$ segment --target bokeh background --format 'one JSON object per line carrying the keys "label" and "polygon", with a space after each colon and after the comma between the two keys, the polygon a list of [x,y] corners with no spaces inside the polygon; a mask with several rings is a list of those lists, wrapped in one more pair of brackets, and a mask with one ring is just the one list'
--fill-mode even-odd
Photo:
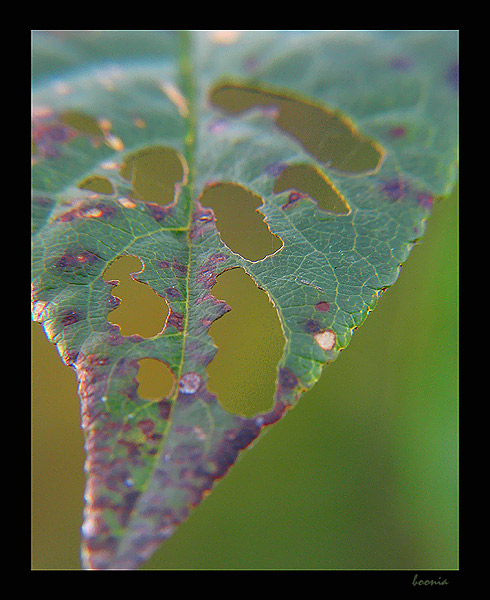
{"label": "bokeh background", "polygon": [[[333,570],[356,569],[458,569],[458,188],[450,197],[436,203],[423,240],[415,246],[397,281],[385,294],[338,360],[326,367],[318,384],[301,398],[299,404],[246,451],[224,479],[142,569],[328,569]],[[54,346],[46,340],[41,325],[32,323],[32,569],[80,569],[79,548],[84,492],[83,439],[74,371],[63,365]],[[267,299],[240,270],[223,274],[212,292],[228,302],[234,309],[213,325],[209,331],[221,349],[209,367],[210,387],[223,397],[223,404],[237,410],[253,410],[270,405],[276,357],[282,346],[277,320]],[[140,317],[155,310],[141,306]],[[224,216],[218,222],[225,230]]]}

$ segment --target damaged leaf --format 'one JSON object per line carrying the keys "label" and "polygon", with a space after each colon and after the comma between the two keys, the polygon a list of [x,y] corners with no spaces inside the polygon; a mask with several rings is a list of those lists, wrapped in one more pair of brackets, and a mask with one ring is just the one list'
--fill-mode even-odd
{"label": "damaged leaf", "polygon": [[[82,562],[86,569],[134,569],[144,563],[198,504],[265,428],[280,419],[319,378],[324,365],[338,357],[385,289],[396,281],[400,267],[424,232],[434,199],[447,195],[455,184],[457,91],[454,80],[457,52],[454,32],[381,33],[285,32],[241,32],[229,47],[207,32],[105,32],[33,32],[32,204],[32,313],[67,365],[76,370],[86,451],[85,511],[82,532]],[[222,272],[239,266],[270,296],[284,333],[284,350],[278,366],[272,409],[250,417],[230,413],[208,389],[206,368],[217,352],[208,328],[231,308],[211,290]],[[250,260],[228,247],[217,229],[214,212],[205,204],[206,189],[227,184],[247,190],[262,202],[257,209],[269,230],[283,245],[259,260]],[[109,314],[118,306],[116,281],[104,278],[108,267],[123,256],[135,256],[144,267],[131,277],[154,291],[168,306],[163,328],[153,336],[123,335]],[[171,390],[160,398],[142,396],[137,373],[145,359],[161,361],[172,375]]]}

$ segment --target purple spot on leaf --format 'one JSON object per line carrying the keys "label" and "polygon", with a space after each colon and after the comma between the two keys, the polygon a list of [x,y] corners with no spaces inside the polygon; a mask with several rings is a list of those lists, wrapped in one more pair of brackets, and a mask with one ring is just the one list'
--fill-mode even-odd
{"label": "purple spot on leaf", "polygon": [[215,134],[220,133],[224,131],[228,128],[228,123],[226,119],[217,119],[209,124],[208,129],[209,132]]}
{"label": "purple spot on leaf", "polygon": [[64,254],[54,263],[54,267],[58,269],[70,269],[87,265],[92,265],[100,259],[97,256],[88,251],[84,250],[80,250],[79,252],[75,251],[72,252],[68,251]]}
{"label": "purple spot on leaf", "polygon": [[279,387],[288,390],[295,388],[298,384],[298,380],[294,373],[287,368],[281,367],[279,370]]}
{"label": "purple spot on leaf", "polygon": [[182,332],[183,328],[183,316],[182,314],[172,310],[170,310],[170,311],[167,318],[166,324],[175,327],[178,331]]}
{"label": "purple spot on leaf", "polygon": [[406,133],[406,129],[403,127],[393,127],[389,132],[390,136],[396,139],[403,137]]}
{"label": "purple spot on leaf", "polygon": [[427,209],[432,209],[434,200],[433,196],[426,192],[420,192],[417,197],[417,200],[420,206]]}
{"label": "purple spot on leaf", "polygon": [[48,137],[54,141],[60,142],[64,141],[70,137],[68,129],[64,126],[57,126],[55,125],[45,132],[47,137]]}
{"label": "purple spot on leaf", "polygon": [[292,205],[302,198],[307,198],[308,196],[309,195],[298,192],[294,191],[289,194],[287,202],[280,207],[284,209],[291,206]]}
{"label": "purple spot on leaf", "polygon": [[279,176],[284,170],[284,169],[288,167],[288,164],[283,162],[275,162],[268,165],[265,169],[265,173],[270,176],[275,177]]}
{"label": "purple spot on leaf", "polygon": [[182,296],[181,292],[177,289],[173,287],[169,287],[171,288],[167,288],[165,291],[168,297],[172,299],[181,298]]}
{"label": "purple spot on leaf", "polygon": [[119,298],[112,295],[111,295],[108,300],[109,307],[112,309],[114,309],[118,307],[120,303],[120,299]]}
{"label": "purple spot on leaf", "polygon": [[84,317],[77,311],[69,310],[62,312],[61,319],[61,324],[65,327],[67,326],[75,323],[82,319]]}
{"label": "purple spot on leaf", "polygon": [[248,71],[252,71],[257,69],[259,62],[257,57],[255,56],[251,56],[253,57],[249,57],[244,63],[244,66]]}
{"label": "purple spot on leaf", "polygon": [[169,214],[170,210],[171,210],[169,206],[162,206],[158,204],[151,202],[144,202],[145,205],[154,219],[159,222],[166,218]]}
{"label": "purple spot on leaf", "polygon": [[448,71],[447,78],[448,82],[451,87],[457,91],[459,88],[459,63],[457,62],[451,65]]}
{"label": "purple spot on leaf", "polygon": [[[182,276],[186,275],[187,271],[187,266],[184,265],[176,261],[174,261],[171,265],[177,277],[178,276]],[[164,268],[166,267],[161,267]]]}
{"label": "purple spot on leaf", "polygon": [[381,184],[381,189],[384,194],[393,200],[399,200],[405,197],[409,190],[409,186],[407,182],[399,178],[385,181]]}
{"label": "purple spot on leaf", "polygon": [[321,325],[316,321],[312,319],[308,319],[305,324],[304,326],[304,330],[308,333],[316,333],[321,330]]}
{"label": "purple spot on leaf", "polygon": [[410,69],[413,65],[413,61],[408,57],[404,56],[396,56],[398,57],[394,57],[391,61],[391,67],[397,70],[405,71]]}
{"label": "purple spot on leaf", "polygon": [[322,312],[326,312],[330,309],[330,305],[328,302],[324,301],[319,301],[321,302],[316,303],[315,307],[318,311]]}

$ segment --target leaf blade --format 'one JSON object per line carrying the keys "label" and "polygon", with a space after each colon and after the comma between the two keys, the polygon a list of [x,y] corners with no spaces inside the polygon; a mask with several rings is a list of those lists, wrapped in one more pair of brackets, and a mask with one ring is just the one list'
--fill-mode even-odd
{"label": "leaf blade", "polygon": [[[93,199],[90,193],[71,190],[69,182],[86,173],[87,165],[73,172],[69,167],[61,181],[52,178],[61,168],[35,169],[37,188],[60,198],[48,217],[45,210],[33,215],[37,229],[34,266],[35,312],[67,363],[77,367],[88,456],[88,500],[84,530],[86,563],[93,568],[133,568],[145,560],[199,501],[264,427],[276,421],[319,378],[323,364],[335,358],[376,303],[379,294],[396,280],[400,264],[407,258],[415,231],[421,236],[430,208],[419,200],[425,189],[419,188],[416,171],[412,179],[400,179],[399,157],[390,154],[379,173],[365,181],[331,177],[354,209],[347,215],[324,218],[307,198],[291,203],[273,192],[274,177],[266,166],[306,157],[271,129],[271,123],[254,120],[231,126],[231,138],[196,146],[195,129],[206,132],[213,120],[203,94],[199,96],[199,120],[193,111],[179,113],[179,102],[171,104],[180,116],[170,137],[189,164],[190,181],[180,186],[172,209],[158,210],[132,195],[131,187],[119,176],[111,174],[119,196]],[[242,266],[269,295],[277,309],[286,337],[285,353],[279,366],[275,402],[272,410],[251,420],[228,414],[205,388],[206,366],[216,351],[206,330],[228,307],[212,298],[210,290],[219,272],[232,266]],[[281,251],[254,263],[234,254],[220,241],[212,213],[193,200],[195,192],[205,187],[204,177],[228,178],[232,172],[234,181],[248,186],[265,201],[261,210],[270,228],[285,242]],[[108,322],[111,295],[101,276],[107,264],[122,254],[136,254],[146,264],[142,276],[168,302],[171,312],[162,334],[149,339],[123,338]],[[139,398],[136,385],[137,361],[150,356],[166,361],[177,381],[172,397],[155,403]],[[212,415],[214,436],[211,442],[189,422],[205,422],[203,411]],[[65,136],[80,143],[75,155],[98,157],[93,141]],[[101,161],[91,159],[89,171],[103,172],[107,154]],[[176,288],[184,299],[170,299],[164,290]],[[61,152],[66,165],[74,164],[69,149]],[[258,138],[263,141],[259,155],[250,160]],[[142,428],[163,437],[149,440]],[[400,212],[400,200],[411,204]],[[42,157],[55,162],[60,155]],[[88,319],[84,318],[88,290]],[[119,150],[109,145],[111,157]],[[136,411],[138,421],[129,419]]]}

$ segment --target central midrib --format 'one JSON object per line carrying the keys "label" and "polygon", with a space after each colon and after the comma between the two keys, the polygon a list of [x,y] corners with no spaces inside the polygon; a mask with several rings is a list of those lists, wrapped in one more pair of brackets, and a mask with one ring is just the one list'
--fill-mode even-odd
{"label": "central midrib", "polygon": [[[193,191],[194,175],[194,158],[197,128],[196,107],[196,88],[194,70],[192,64],[192,40],[190,32],[179,31],[180,53],[179,65],[180,69],[180,86],[183,97],[186,99],[188,112],[185,117],[186,123],[183,154],[188,166],[188,178],[186,184],[182,186],[178,199],[181,204],[184,216],[187,220],[186,226],[188,251],[186,281],[186,300],[183,331],[182,336],[181,354],[178,371],[176,375],[176,385],[175,390],[170,400],[174,405],[179,392],[179,385],[185,361],[185,350],[188,333],[189,315],[189,286],[191,270],[192,248],[190,237],[191,226],[194,209]],[[144,495],[153,478],[152,471],[141,490],[141,492],[128,522],[121,532],[122,536],[119,542],[119,546],[114,555],[113,560],[118,556],[127,543],[124,531],[128,532],[131,528],[131,524],[134,518],[138,513],[138,503]],[[159,462],[162,451],[165,446],[167,434],[162,440],[159,453],[156,457],[155,465]],[[171,417],[166,432],[168,434],[171,424]]]}
{"label": "central midrib", "polygon": [[187,244],[188,250],[186,280],[186,298],[181,353],[176,389],[171,401],[175,402],[179,390],[178,385],[181,377],[185,359],[185,349],[188,332],[189,316],[189,287],[191,268],[192,251],[191,246],[190,233],[194,203],[193,197],[195,166],[194,160],[197,128],[196,103],[196,86],[194,70],[192,60],[192,37],[190,32],[186,31],[179,31],[180,53],[179,63],[180,73],[180,85],[182,93],[187,103],[186,127],[184,141],[184,157],[187,163],[188,175],[187,183],[182,188],[179,201],[183,203],[184,212],[187,216]]}

